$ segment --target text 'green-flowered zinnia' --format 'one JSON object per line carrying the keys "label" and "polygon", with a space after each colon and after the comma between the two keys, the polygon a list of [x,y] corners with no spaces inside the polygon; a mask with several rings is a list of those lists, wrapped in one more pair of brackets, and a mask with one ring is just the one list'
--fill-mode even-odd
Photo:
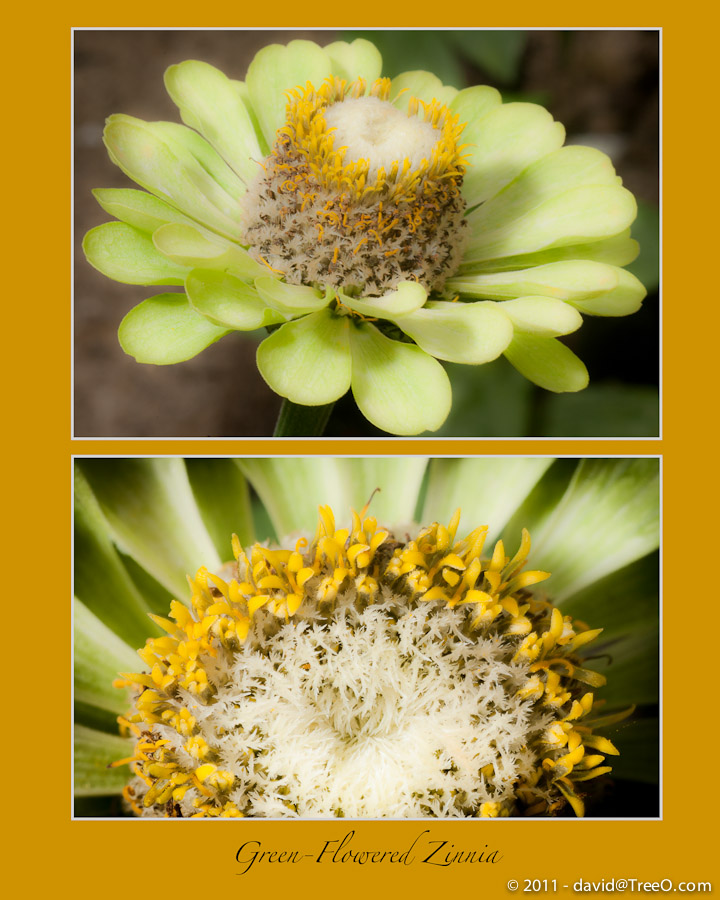
{"label": "text 'green-flowered zinnia'", "polygon": [[623,267],[637,256],[637,243],[628,236],[637,208],[606,155],[590,147],[564,146],[565,129],[540,105],[502,101],[497,90],[482,85],[457,91],[426,71],[406,72],[392,80],[380,77],[382,58],[370,42],[358,40],[321,47],[305,40],[266,47],[255,56],[244,82],[233,81],[209,64],[190,60],[167,69],[166,86],[186,125],[111,115],[104,134],[111,160],[150,193],[128,189],[95,191],[102,208],[120,220],[91,230],[83,244],[89,261],[107,276],[132,284],[183,285],[185,293],[163,293],[145,300],[125,317],[118,332],[123,349],[142,363],[169,364],[187,360],[231,331],[270,330],[256,352],[259,371],[273,390],[296,405],[330,405],[351,389],[360,411],[377,427],[394,434],[415,434],[441,427],[451,407],[450,381],[439,360],[478,365],[505,355],[524,376],[550,391],[578,391],[588,384],[585,366],[558,338],[580,327],[582,314],[614,316],[636,312],[646,292]]}

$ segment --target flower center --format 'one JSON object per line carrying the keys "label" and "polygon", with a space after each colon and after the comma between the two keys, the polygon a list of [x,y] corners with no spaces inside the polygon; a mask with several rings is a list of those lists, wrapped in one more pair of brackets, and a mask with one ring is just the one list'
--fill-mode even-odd
{"label": "flower center", "polygon": [[246,227],[242,238],[252,254],[291,283],[337,288],[367,296],[381,296],[402,281],[416,280],[429,290],[440,291],[447,277],[455,272],[462,256],[465,233],[465,204],[461,192],[464,169],[459,140],[463,127],[448,109],[434,100],[430,104],[411,97],[405,112],[390,102],[390,80],[378,79],[367,94],[364,80],[351,83],[329,77],[317,91],[312,85],[289,92],[286,125],[279,129],[271,154],[243,200]]}
{"label": "flower center", "polygon": [[516,556],[508,558],[500,541],[488,560],[481,557],[487,528],[477,528],[462,540],[455,540],[459,512],[447,527],[435,524],[403,543],[370,518],[354,514],[351,529],[337,528],[331,510],[324,507],[313,543],[300,539],[293,550],[272,550],[257,544],[246,554],[234,539],[236,561],[228,581],[201,568],[194,579],[191,609],[173,600],[170,619],[154,618],[168,636],[150,639],[140,653],[148,671],[123,675],[122,685],[138,689],[134,710],[120,722],[137,737],[133,756],[115,764],[130,763],[135,776],[124,796],[138,816],[254,816],[459,817],[551,812],[568,802],[582,815],[576,784],[609,771],[601,754],[617,752],[609,741],[592,733],[593,692],[605,679],[581,666],[576,650],[597,636],[526,589],[548,577],[546,572],[523,571],[531,543],[526,531]]}

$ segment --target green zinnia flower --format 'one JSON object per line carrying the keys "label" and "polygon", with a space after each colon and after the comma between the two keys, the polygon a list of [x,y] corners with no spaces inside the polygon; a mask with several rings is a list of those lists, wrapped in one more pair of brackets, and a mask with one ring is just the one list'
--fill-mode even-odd
{"label": "green zinnia flower", "polygon": [[381,79],[381,58],[373,44],[361,39],[322,48],[306,40],[265,47],[254,57],[244,83],[232,80],[210,65],[192,60],[168,68],[165,83],[186,125],[110,116],[104,138],[112,161],[150,193],[133,190],[97,190],[100,206],[120,220],[91,230],[83,243],[88,260],[105,275],[132,284],[183,285],[185,293],[163,293],[145,300],[125,317],[118,332],[123,349],[142,363],[167,364],[185,361],[233,330],[266,328],[272,332],[258,347],[257,366],[270,387],[293,404],[319,411],[351,390],[362,413],[379,428],[399,435],[439,429],[451,407],[450,381],[438,360],[479,365],[505,355],[524,376],[550,391],[578,391],[589,380],[583,363],[557,338],[579,328],[584,314],[618,317],[638,310],[646,290],[622,267],[636,258],[638,245],[628,235],[637,207],[604,154],[588,147],[563,146],[565,131],[542,107],[528,103],[503,103],[497,90],[482,85],[458,91],[422,70]]}
{"label": "green zinnia flower", "polygon": [[[631,778],[652,781],[657,775],[658,610],[657,606],[658,460],[444,459],[171,459],[79,459],[76,478],[75,649],[75,782],[79,814],[175,816],[331,816],[372,817],[552,815],[567,807],[580,815],[607,789],[610,769],[621,794]],[[613,806],[635,816],[653,814],[656,803],[631,796]]]}

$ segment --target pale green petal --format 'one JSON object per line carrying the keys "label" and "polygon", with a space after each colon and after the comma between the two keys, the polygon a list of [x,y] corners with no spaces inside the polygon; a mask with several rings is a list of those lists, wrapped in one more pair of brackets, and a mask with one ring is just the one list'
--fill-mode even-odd
{"label": "pale green petal", "polygon": [[96,189],[91,192],[102,208],[112,216],[144,232],[151,233],[161,226],[173,222],[178,223],[193,224],[192,220],[164,201],[147,192],[134,189]]}
{"label": "pale green petal", "polygon": [[589,379],[586,367],[578,357],[566,346],[556,339],[527,334],[516,333],[511,343],[505,352],[505,356],[522,375],[547,390],[555,392],[574,392],[586,387]]}
{"label": "pale green petal", "polygon": [[637,241],[629,237],[630,228],[610,238],[588,243],[581,243],[547,249],[527,254],[522,254],[498,259],[474,260],[464,258],[459,269],[461,273],[488,273],[539,266],[564,261],[580,260],[585,261],[594,261],[614,266],[624,266],[634,261],[639,253],[639,246]]}
{"label": "pale green petal", "polygon": [[394,319],[405,316],[421,308],[427,300],[427,292],[419,283],[412,281],[398,283],[395,290],[377,298],[354,298],[342,295],[342,303],[357,312],[365,316]]}
{"label": "pale green petal", "polygon": [[228,333],[230,329],[216,325],[192,308],[185,294],[167,293],[148,298],[130,311],[123,319],[118,330],[118,338],[123,351],[140,362],[157,365],[169,365],[185,361],[192,358]]}
{"label": "pale green petal", "polygon": [[193,269],[186,279],[186,292],[191,305],[199,313],[217,325],[236,330],[247,331],[270,325],[285,322],[285,317],[274,310],[269,309],[252,286],[224,271],[201,269]]}
{"label": "pale green petal", "polygon": [[542,106],[526,103],[508,103],[496,107],[480,118],[468,121],[461,137],[461,143],[467,144],[462,153],[469,157],[462,192],[470,208],[495,195],[513,180],[531,164],[561,147],[565,136],[565,129]]}
{"label": "pale green petal", "polygon": [[561,300],[549,297],[529,296],[501,302],[496,305],[510,318],[516,331],[547,337],[551,337],[568,334],[578,329],[582,324],[582,317],[573,307]]}
{"label": "pale green petal", "polygon": [[521,510],[514,525],[517,531],[521,523],[529,529],[533,542],[532,557],[533,565],[553,574],[547,585],[554,600],[565,600],[595,581],[655,550],[659,544],[659,464],[657,459],[585,459],[580,461],[562,496],[549,503],[547,497],[532,510]]}
{"label": "pale green petal", "polygon": [[271,148],[263,135],[259,120],[252,104],[249,90],[245,82],[236,80],[231,80],[232,85],[246,109],[252,123],[261,150],[261,154],[263,159],[269,155]]}
{"label": "pale green petal", "polygon": [[74,682],[74,700],[118,714],[124,714],[130,706],[129,692],[112,687],[112,683],[121,672],[135,672],[138,668],[139,662],[136,652],[95,616],[78,600],[74,598],[74,645],[73,660]]}
{"label": "pale green petal", "polygon": [[77,463],[74,468],[74,590],[76,595],[100,621],[129,645],[135,647],[142,646],[146,638],[159,632],[147,615],[151,610],[131,579],[110,538],[108,526],[99,504]]}
{"label": "pale green petal", "polygon": [[513,336],[512,322],[497,303],[489,302],[466,303],[438,301],[427,303],[425,307],[398,320],[398,326],[416,342],[421,348],[432,356],[452,362],[470,364],[483,364],[497,358],[509,344]]}
{"label": "pale green petal", "polygon": [[110,157],[127,175],[143,187],[188,215],[213,229],[230,236],[236,234],[240,226],[240,212],[236,194],[232,197],[206,169],[191,151],[177,139],[178,131],[165,127],[173,123],[147,123],[128,116],[117,115],[109,117],[103,137]]}
{"label": "pale green petal", "polygon": [[610,316],[622,316],[631,314],[639,310],[647,293],[643,284],[632,274],[623,269],[617,269],[618,284],[615,288],[599,296],[569,301],[580,311],[587,315]]}
{"label": "pale green petal", "polygon": [[79,725],[74,726],[74,795],[80,797],[120,794],[132,775],[127,765],[108,768],[112,762],[129,757],[133,752],[132,740],[102,732]]}
{"label": "pale green petal", "polygon": [[609,157],[596,150],[585,147],[565,147],[539,160],[528,168],[506,188],[467,216],[472,233],[464,261],[531,253],[550,246],[577,244],[613,236],[626,229],[635,218],[637,208],[632,194],[620,187]]}
{"label": "pale green petal", "polygon": [[325,295],[320,291],[310,286],[289,284],[271,276],[264,275],[255,279],[255,287],[262,300],[285,316],[294,316],[317,311],[327,306],[331,295]]}
{"label": "pale green petal", "polygon": [[249,546],[255,539],[248,485],[233,461],[229,459],[192,457],[185,460],[188,476],[195,500],[207,529],[222,561],[233,560],[232,535],[237,534],[242,546]]}
{"label": "pale green petal", "polygon": [[350,326],[348,318],[337,316],[326,308],[305,317],[285,324],[262,342],[257,351],[257,366],[264,379],[275,392],[295,403],[314,406],[328,404],[340,398],[350,388],[351,368],[350,347],[348,337]]}
{"label": "pale green petal", "polygon": [[182,459],[175,457],[162,458],[145,458],[85,459],[80,461],[83,470],[108,522],[113,539],[121,550],[132,557],[180,601],[189,601],[189,590],[186,578],[188,574],[194,576],[198,568],[206,565],[210,571],[216,571],[221,561],[199,513]]}
{"label": "pale green petal", "polygon": [[553,462],[551,458],[486,457],[482,458],[440,459],[433,460],[430,465],[427,492],[419,520],[425,523],[435,521],[447,524],[457,508],[462,508],[463,516],[459,535],[480,525],[488,525],[488,547],[497,538],[519,504],[525,499]]}
{"label": "pale green petal", "polygon": [[468,134],[475,134],[481,120],[502,103],[501,93],[494,88],[487,86],[474,86],[459,91],[449,105],[450,111],[459,116],[459,123],[465,126],[461,136],[460,143],[468,142]]}
{"label": "pale green petal", "polygon": [[434,99],[448,106],[457,95],[459,90],[450,86],[445,86],[437,76],[427,71],[418,70],[405,72],[392,79],[390,95],[391,102],[399,109],[406,113],[410,98],[415,97],[429,104]]}
{"label": "pale green petal", "polygon": [[128,284],[163,285],[182,285],[188,268],[164,257],[155,247],[150,236],[122,222],[111,222],[96,227],[87,233],[83,241],[83,249],[89,263],[109,278]]}
{"label": "pale green petal", "polygon": [[497,300],[509,299],[537,294],[567,301],[580,300],[606,293],[617,287],[619,275],[623,269],[587,260],[574,260],[537,266],[532,268],[495,273],[456,276],[446,281],[446,289],[469,296]]}
{"label": "pale green petal", "polygon": [[362,77],[366,81],[368,89],[376,79],[380,78],[382,66],[382,57],[374,44],[367,40],[359,38],[350,43],[339,41],[325,45],[324,50],[331,62],[331,73],[350,82]]}
{"label": "pale green petal", "polygon": [[308,457],[304,458],[256,459],[239,459],[237,463],[260,497],[269,514],[277,535],[289,535],[296,531],[314,532],[317,522],[319,505],[330,505],[339,523],[350,523],[350,510],[361,511],[376,488],[381,488],[372,498],[370,513],[383,525],[402,526],[415,520],[416,506],[427,462],[426,457],[359,458]]}
{"label": "pale green petal", "polygon": [[251,279],[266,272],[266,268],[251,257],[244,248],[233,242],[186,224],[169,224],[163,226],[154,232],[152,239],[158,250],[173,261],[188,267],[199,267],[223,270],[229,269],[232,273],[243,279]]}
{"label": "pale green petal", "polygon": [[285,123],[287,98],[285,92],[300,86],[304,88],[308,80],[317,89],[331,73],[332,62],[326,53],[315,43],[305,40],[293,40],[286,46],[274,44],[265,47],[256,54],[248,69],[246,80],[253,108],[256,113],[266,140],[271,147],[274,143],[276,131]]}
{"label": "pale green petal", "polygon": [[165,84],[168,92],[180,110],[183,121],[189,126],[197,130],[217,151],[247,185],[258,172],[258,162],[263,158],[249,114],[229,79],[221,71],[206,63],[195,60],[189,60],[168,68],[165,74]]}
{"label": "pale green petal", "polygon": [[[224,192],[217,195],[222,204],[219,208],[223,210],[227,216],[235,222],[240,221],[241,213],[237,200],[245,193],[246,187],[241,178],[231,169],[227,163],[201,135],[184,125],[174,122],[160,122],[151,123],[154,130],[160,137],[168,142],[179,153],[189,153],[211,177]],[[229,197],[229,204],[225,200]]]}
{"label": "pale green petal", "polygon": [[418,346],[392,340],[384,336],[373,326],[366,324],[350,329],[350,339],[352,354],[352,389],[355,400],[362,413],[377,427],[392,434],[413,435],[426,430],[436,431],[446,419],[451,406],[451,389],[448,377],[441,365]]}

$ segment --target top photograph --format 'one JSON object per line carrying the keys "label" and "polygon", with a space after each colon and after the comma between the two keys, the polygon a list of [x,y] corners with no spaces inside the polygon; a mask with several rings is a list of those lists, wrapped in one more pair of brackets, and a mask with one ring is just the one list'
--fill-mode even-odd
{"label": "top photograph", "polygon": [[78,438],[422,437],[427,438],[653,438],[659,436],[660,33],[656,30],[76,30],[73,35],[73,435]]}

